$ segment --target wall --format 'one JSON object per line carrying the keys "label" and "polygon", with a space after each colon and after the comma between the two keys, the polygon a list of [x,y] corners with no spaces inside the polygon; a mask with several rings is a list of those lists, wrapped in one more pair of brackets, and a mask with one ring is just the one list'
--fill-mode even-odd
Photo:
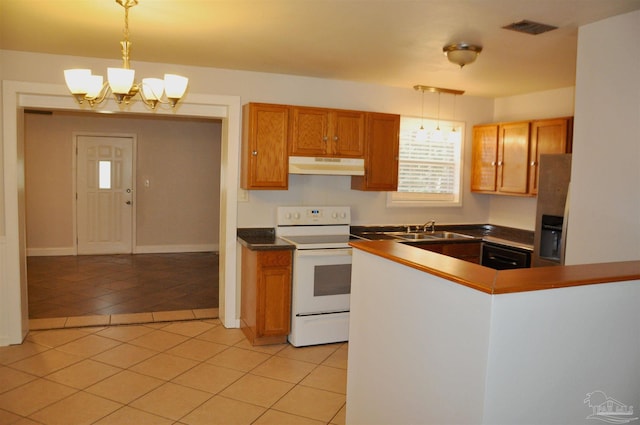
{"label": "wall", "polygon": [[[493,122],[504,122],[569,116],[574,115],[574,87],[540,92],[524,95],[500,98],[496,98]],[[489,217],[488,222],[524,229],[535,230],[536,198],[525,198],[506,196],[479,195],[479,196],[490,196]]]}
{"label": "wall", "polygon": [[[219,241],[220,177],[220,122],[203,120],[131,118],[85,113],[69,113],[57,111],[50,115],[25,113],[25,126],[27,221],[27,248],[30,255],[74,254],[74,204],[73,133],[102,134],[135,134],[137,139],[135,204],[137,212],[135,252],[169,252],[183,250],[217,250]],[[146,178],[151,182],[148,188],[143,185]]]}
{"label": "wall", "polygon": [[581,27],[579,31],[578,44],[574,138],[580,142],[575,145],[572,164],[572,177],[566,263],[573,264],[640,259],[640,80],[637,75],[640,67],[640,10]]}
{"label": "wall", "polygon": [[[467,223],[488,221],[488,197],[471,195],[469,191],[471,128],[475,123],[491,121],[493,114],[493,99],[460,96],[456,99],[455,119],[466,122],[464,193],[462,208],[386,208],[386,194],[351,191],[349,177],[323,177],[291,176],[289,192],[265,191],[250,191],[247,202],[238,204],[238,227],[274,226],[276,206],[309,203],[352,205],[355,224],[406,223],[418,224],[432,218],[441,223]],[[163,70],[190,75],[189,93],[240,95],[244,104],[251,101],[354,109],[396,113],[417,116],[421,114],[421,95],[411,87],[401,88],[343,81],[206,68],[191,67],[163,64]],[[3,64],[0,77],[4,79],[48,82],[63,85],[63,69],[74,66],[90,67],[104,74],[106,66],[117,65],[118,61],[7,51],[1,51]],[[425,96],[425,116],[437,117],[437,95]],[[157,64],[134,62],[137,75],[157,74]],[[441,119],[452,119],[454,112],[443,99]],[[39,64],[47,62],[46,70]]]}

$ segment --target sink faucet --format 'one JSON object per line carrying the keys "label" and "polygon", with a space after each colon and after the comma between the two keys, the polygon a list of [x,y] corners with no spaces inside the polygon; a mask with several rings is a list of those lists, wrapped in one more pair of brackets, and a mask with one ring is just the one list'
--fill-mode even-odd
{"label": "sink faucet", "polygon": [[430,220],[423,225],[423,231],[426,232],[429,227],[430,229],[431,233],[435,232],[435,224],[436,224],[435,220]]}

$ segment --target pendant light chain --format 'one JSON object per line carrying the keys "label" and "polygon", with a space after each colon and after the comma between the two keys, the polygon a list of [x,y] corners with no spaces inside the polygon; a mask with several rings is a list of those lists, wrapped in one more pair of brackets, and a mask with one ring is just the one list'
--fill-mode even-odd
{"label": "pendant light chain", "polygon": [[437,121],[437,125],[436,130],[439,131],[440,131],[440,126],[439,128],[440,120],[440,98],[441,94],[442,93],[438,92],[438,106]]}
{"label": "pendant light chain", "polygon": [[424,121],[424,90],[422,90],[422,99],[421,116],[421,123],[420,130],[424,130],[424,125],[423,127]]}

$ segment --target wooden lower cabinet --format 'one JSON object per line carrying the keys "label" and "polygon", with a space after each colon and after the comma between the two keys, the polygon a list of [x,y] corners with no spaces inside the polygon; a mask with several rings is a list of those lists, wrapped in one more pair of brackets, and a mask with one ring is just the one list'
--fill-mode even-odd
{"label": "wooden lower cabinet", "polygon": [[456,258],[478,264],[480,264],[481,252],[481,242],[474,242],[472,243],[442,243],[434,244],[430,243],[426,244],[415,244],[413,246],[430,251],[439,253]]}
{"label": "wooden lower cabinet", "polygon": [[287,341],[287,337],[290,332],[291,314],[292,260],[292,250],[252,250],[242,245],[241,263],[242,267],[241,288],[241,328],[252,345],[280,344]]}

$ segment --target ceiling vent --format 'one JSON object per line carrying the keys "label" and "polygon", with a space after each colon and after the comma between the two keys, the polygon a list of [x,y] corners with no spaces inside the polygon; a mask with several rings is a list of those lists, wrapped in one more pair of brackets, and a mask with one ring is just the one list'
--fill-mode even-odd
{"label": "ceiling vent", "polygon": [[557,29],[557,27],[555,26],[539,23],[527,20],[523,20],[503,27],[502,28],[519,32],[534,35],[540,34],[546,32]]}

